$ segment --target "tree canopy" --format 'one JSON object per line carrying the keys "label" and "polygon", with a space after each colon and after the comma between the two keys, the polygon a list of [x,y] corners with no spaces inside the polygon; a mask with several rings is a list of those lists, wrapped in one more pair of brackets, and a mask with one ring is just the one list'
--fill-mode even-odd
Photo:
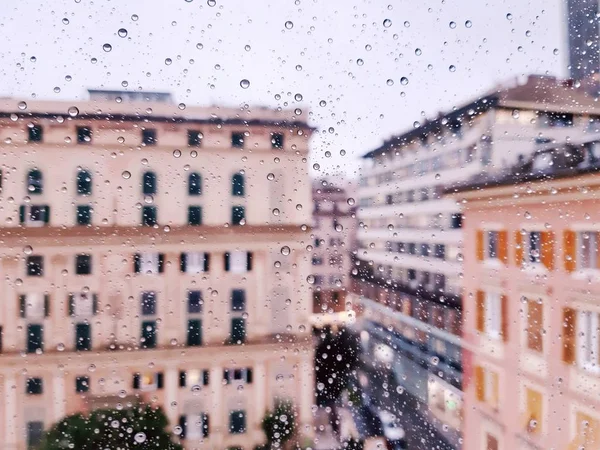
{"label": "tree canopy", "polygon": [[129,408],[123,409],[100,409],[92,411],[89,415],[75,414],[65,417],[46,432],[39,450],[61,450],[66,449],[89,450],[103,450],[109,448],[115,450],[133,449],[138,450],[183,450],[183,446],[172,442],[172,434],[167,430],[168,420],[160,408],[153,408],[148,405],[140,405]]}

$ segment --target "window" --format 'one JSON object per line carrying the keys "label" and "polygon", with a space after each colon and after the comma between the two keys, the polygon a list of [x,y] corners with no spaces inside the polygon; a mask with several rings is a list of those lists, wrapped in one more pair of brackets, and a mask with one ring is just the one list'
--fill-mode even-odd
{"label": "window", "polygon": [[87,144],[91,143],[92,139],[92,131],[90,128],[86,127],[77,127],[76,132],[77,130],[77,143],[80,144]]}
{"label": "window", "polygon": [[233,252],[229,252],[224,254],[225,270],[226,272],[239,273],[244,273],[252,270],[252,252],[235,251]]}
{"label": "window", "polygon": [[498,373],[490,369],[479,366],[475,366],[475,387],[477,398],[480,402],[486,403],[494,408],[498,408],[499,396],[499,378]]}
{"label": "window", "polygon": [[486,446],[485,450],[499,450],[499,444],[498,439],[494,436],[488,433],[486,433]]}
{"label": "window", "polygon": [[231,324],[230,343],[235,344],[243,344],[246,339],[246,320],[240,317],[236,317],[231,319]]}
{"label": "window", "polygon": [[248,367],[249,368],[224,369],[223,374],[223,379],[226,384],[231,384],[235,382],[239,382],[247,384],[252,384],[253,380],[253,373],[252,368]]}
{"label": "window", "polygon": [[232,209],[231,224],[237,226],[246,224],[245,223],[245,207],[241,206],[233,206]]}
{"label": "window", "polygon": [[282,149],[284,144],[284,138],[283,134],[279,133],[272,133],[271,142],[272,148],[277,149]]}
{"label": "window", "polygon": [[231,293],[231,311],[245,311],[246,307],[246,294],[245,290],[241,289],[234,289]]}
{"label": "window", "polygon": [[92,195],[92,177],[91,173],[85,170],[80,170],[77,175],[77,195]]}
{"label": "window", "polygon": [[157,304],[156,293],[152,291],[145,291],[147,292],[142,292],[141,297],[141,314],[145,316],[151,315],[155,315],[157,312]]}
{"label": "window", "polygon": [[75,380],[75,389],[77,393],[87,393],[89,390],[90,386],[90,382],[89,377],[85,376],[77,376]]}
{"label": "window", "polygon": [[200,252],[189,252],[185,253],[182,253],[180,259],[180,268],[181,272],[191,274],[197,274],[209,271],[210,265],[210,256],[208,253]]}
{"label": "window", "polygon": [[69,315],[82,318],[87,318],[91,317],[97,313],[98,306],[97,295],[86,292],[81,292],[79,293],[73,293],[69,294]]}
{"label": "window", "polygon": [[141,327],[142,327],[141,334],[141,340],[140,347],[144,349],[155,348],[157,344],[157,338],[156,334],[157,332],[156,321],[143,321]]}
{"label": "window", "polygon": [[187,346],[202,346],[202,323],[200,319],[188,319],[187,338]]}
{"label": "window", "polygon": [[523,422],[523,427],[528,433],[535,434],[540,434],[542,431],[543,407],[543,395],[539,392],[529,387],[525,387],[525,404],[526,410],[524,411]]}
{"label": "window", "polygon": [[34,169],[29,171],[27,179],[27,190],[28,194],[43,194],[43,176],[41,171],[37,169]]}
{"label": "window", "polygon": [[600,422],[598,419],[580,411],[576,411],[575,414],[576,434],[575,440],[569,445],[568,449],[580,449],[597,448],[598,444],[600,441]]}
{"label": "window", "polygon": [[21,205],[19,208],[19,222],[29,227],[36,227],[43,226],[49,223],[50,219],[50,207],[47,205]]}
{"label": "window", "polygon": [[322,265],[323,263],[323,258],[314,256],[313,258],[312,256],[312,265],[315,266]]}
{"label": "window", "polygon": [[30,449],[37,448],[41,444],[44,431],[44,426],[43,422],[39,421],[27,421],[27,448]]}
{"label": "window", "polygon": [[205,386],[209,386],[210,380],[210,374],[209,370],[193,370],[180,371],[179,376],[179,386],[182,387]]}
{"label": "window", "polygon": [[92,349],[91,340],[91,327],[89,323],[76,323],[75,326],[75,349],[78,351],[88,351]]}
{"label": "window", "polygon": [[164,254],[155,252],[145,252],[134,254],[134,272],[144,274],[154,274],[163,273],[164,269]]}
{"label": "window", "polygon": [[39,349],[39,351],[43,351],[44,337],[43,330],[43,326],[38,324],[29,324],[27,327],[27,353],[36,353]]}
{"label": "window", "polygon": [[89,254],[78,254],[75,258],[75,273],[78,275],[90,275],[92,272],[92,256]]}
{"label": "window", "polygon": [[598,312],[586,311],[578,311],[576,320],[577,326],[577,361],[580,368],[593,372],[600,372],[600,316]]}
{"label": "window", "polygon": [[151,129],[147,128],[142,130],[142,145],[149,146],[156,145],[157,141],[157,134],[155,129]]}
{"label": "window", "polygon": [[76,224],[82,226],[87,225],[91,225],[92,221],[92,210],[91,206],[87,205],[78,205],[76,208]]}
{"label": "window", "polygon": [[541,299],[527,299],[526,332],[526,345],[528,349],[540,353],[544,351],[543,344],[544,344],[543,339],[544,332],[543,321],[543,304]]}
{"label": "window", "polygon": [[43,256],[36,255],[32,255],[27,257],[26,264],[26,270],[27,276],[44,276],[44,261]]}
{"label": "window", "polygon": [[188,209],[188,224],[192,226],[197,226],[202,225],[202,207],[200,206],[189,206]]}
{"label": "window", "polygon": [[600,254],[599,249],[600,241],[598,232],[587,231],[578,233],[578,243],[579,241],[578,249],[579,253],[577,256],[578,269],[596,269],[600,268]]}
{"label": "window", "polygon": [[202,143],[203,135],[200,131],[194,130],[189,130],[187,131],[188,139],[188,146],[193,147],[200,147]]}
{"label": "window", "polygon": [[43,382],[42,378],[28,378],[26,381],[26,394],[31,395],[41,395],[43,392]]}
{"label": "window", "polygon": [[244,175],[237,173],[232,176],[232,195],[235,196],[244,196],[245,194],[245,182]]}
{"label": "window", "polygon": [[156,176],[154,172],[145,172],[143,175],[143,180],[142,191],[144,195],[153,195],[157,193],[157,180]]}
{"label": "window", "polygon": [[455,213],[451,215],[451,228],[453,229],[457,229],[462,228],[462,225],[463,217],[462,213]]}
{"label": "window", "polygon": [[203,300],[202,297],[202,292],[197,290],[192,291],[188,291],[188,313],[192,314],[195,313],[202,313]]}
{"label": "window", "polygon": [[199,173],[195,172],[189,175],[188,180],[188,194],[191,196],[198,196],[202,194],[202,177]]}
{"label": "window", "polygon": [[527,248],[527,252],[526,261],[533,263],[541,263],[541,233],[536,231],[534,232],[530,232],[526,234],[527,240],[526,244]]}
{"label": "window", "polygon": [[242,132],[233,132],[231,136],[231,141],[232,147],[237,148],[243,148],[244,146],[244,133]]}
{"label": "window", "polygon": [[33,319],[41,319],[49,315],[49,295],[41,293],[31,293],[29,294],[23,294],[19,296],[19,301],[20,315],[22,318]]}
{"label": "window", "polygon": [[196,441],[208,437],[210,428],[209,423],[209,415],[206,413],[200,413],[196,414],[189,414],[180,416],[179,421],[179,425],[181,429],[180,437],[187,440]]}
{"label": "window", "polygon": [[236,410],[230,412],[229,417],[229,430],[231,434],[240,434],[246,432],[246,412],[242,410]]}
{"label": "window", "polygon": [[445,260],[445,245],[443,244],[436,244],[434,248],[434,255],[435,257],[443,260],[444,258]]}
{"label": "window", "polygon": [[507,297],[496,292],[486,292],[479,290],[476,296],[476,324],[477,330],[492,339],[498,339],[502,336],[505,341],[508,337],[507,335],[508,319],[507,314],[508,302]]}
{"label": "window", "polygon": [[160,372],[153,373],[149,372],[143,373],[134,373],[133,378],[132,386],[134,390],[149,391],[153,391],[159,389],[163,389],[164,385],[164,374]]}
{"label": "window", "polygon": [[42,142],[43,140],[43,129],[41,125],[33,124],[29,126],[28,127],[28,142]]}
{"label": "window", "polygon": [[153,226],[157,225],[157,208],[154,206],[144,206],[142,209],[142,224],[145,226]]}

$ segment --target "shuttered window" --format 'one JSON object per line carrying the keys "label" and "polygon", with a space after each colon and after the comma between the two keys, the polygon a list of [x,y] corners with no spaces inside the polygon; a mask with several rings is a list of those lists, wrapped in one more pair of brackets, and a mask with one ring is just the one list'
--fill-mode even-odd
{"label": "shuttered window", "polygon": [[498,373],[488,368],[485,368],[481,366],[476,366],[474,371],[475,377],[475,381],[476,397],[478,401],[483,402],[494,408],[497,408],[499,403],[499,377]]}
{"label": "shuttered window", "polygon": [[540,434],[542,431],[543,409],[543,395],[538,391],[528,387],[525,387],[525,410],[523,418],[523,427],[528,433],[535,434]]}
{"label": "shuttered window", "polygon": [[543,352],[544,348],[543,337],[544,332],[543,327],[544,310],[542,301],[539,299],[527,299],[526,335],[526,345],[528,349],[537,352]]}

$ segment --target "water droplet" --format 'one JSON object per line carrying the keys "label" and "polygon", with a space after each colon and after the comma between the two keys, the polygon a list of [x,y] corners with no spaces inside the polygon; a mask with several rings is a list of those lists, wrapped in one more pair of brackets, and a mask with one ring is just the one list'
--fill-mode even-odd
{"label": "water droplet", "polygon": [[513,17],[511,13],[507,13],[506,15],[506,19],[508,20],[512,20]]}
{"label": "water droplet", "polygon": [[553,50],[553,54],[556,55],[560,54],[559,53],[559,49],[557,48],[556,48]]}
{"label": "water droplet", "polygon": [[307,275],[307,280],[308,284],[314,284],[315,282],[315,277],[313,275],[309,275],[308,277]]}
{"label": "water droplet", "polygon": [[28,245],[23,248],[23,252],[27,255],[28,255],[32,254],[33,250],[34,249],[30,246]]}
{"label": "water droplet", "polygon": [[467,28],[471,28],[472,26],[472,22],[469,20],[468,19],[465,23],[465,27]]}
{"label": "water droplet", "polygon": [[216,0],[207,0],[207,5],[211,7],[214,7],[216,4]]}
{"label": "water droplet", "polygon": [[38,59],[34,56],[31,56],[30,59],[31,62],[36,62],[37,60]]}
{"label": "water droplet", "polygon": [[456,67],[454,65],[450,65],[449,67],[449,71],[451,72],[455,72],[456,71]]}
{"label": "water droplet", "polygon": [[272,214],[275,216],[279,216],[280,214],[280,210],[277,208],[275,208],[272,210]]}
{"label": "water droplet", "polygon": [[389,19],[385,19],[383,22],[383,26],[386,28],[388,28],[392,25],[392,21]]}
{"label": "water droplet", "polygon": [[74,117],[75,117],[79,115],[79,109],[75,106],[71,106],[70,108],[69,106],[67,113],[68,111],[69,116]]}
{"label": "water droplet", "polygon": [[64,25],[68,25],[70,23],[68,18],[64,18],[63,17],[62,22]]}
{"label": "water droplet", "polygon": [[128,32],[125,28],[120,28],[118,31],[118,36],[122,38],[125,38],[127,36]]}
{"label": "water droplet", "polygon": [[347,203],[349,206],[353,206],[355,203],[355,199],[351,197],[347,199]]}
{"label": "water droplet", "polygon": [[24,110],[27,109],[27,103],[23,101],[20,101],[17,106],[20,110]]}
{"label": "water droplet", "polygon": [[416,48],[415,50],[415,54],[416,56],[420,56],[422,54],[422,50],[420,48]]}
{"label": "water droplet", "polygon": [[303,98],[302,94],[298,93],[294,96],[295,101],[298,101],[299,102],[303,100]]}
{"label": "water droplet", "polygon": [[88,371],[91,372],[95,372],[96,368],[97,367],[93,364],[90,364],[88,367]]}
{"label": "water droplet", "polygon": [[456,23],[454,21],[450,21],[449,23],[449,27],[452,29],[455,29],[456,27]]}
{"label": "water droplet", "polygon": [[171,65],[172,63],[172,59],[170,58],[166,58],[165,61],[165,65]]}
{"label": "water droplet", "polygon": [[180,150],[179,149],[175,149],[173,152],[173,156],[176,158],[177,158],[181,157],[181,153],[182,154]]}
{"label": "water droplet", "polygon": [[267,173],[267,179],[270,181],[274,180],[275,177],[273,173],[269,173],[268,175]]}
{"label": "water droplet", "polygon": [[313,165],[313,169],[318,171],[319,169],[320,171],[320,165],[318,163],[314,163]]}
{"label": "water droplet", "polygon": [[179,102],[178,107],[181,110],[185,110],[186,108],[186,104],[184,103],[180,103]]}
{"label": "water droplet", "polygon": [[62,343],[58,343],[57,346],[57,351],[60,351],[61,352],[65,350],[65,345]]}
{"label": "water droplet", "polygon": [[289,246],[282,246],[280,250],[281,254],[285,256],[289,255],[291,251]]}
{"label": "water droplet", "polygon": [[131,178],[131,173],[128,171],[123,171],[122,173],[122,177],[125,179],[127,179]]}
{"label": "water droplet", "polygon": [[285,28],[288,29],[292,29],[294,25],[292,21],[286,21],[285,24]]}
{"label": "water droplet", "polygon": [[112,49],[112,45],[108,43],[105,43],[102,48],[106,52],[110,52]]}
{"label": "water droplet", "polygon": [[408,21],[404,21],[403,25],[404,25],[405,28],[409,28],[410,26],[410,22]]}
{"label": "water droplet", "polygon": [[140,17],[136,14],[134,14],[131,16],[131,20],[133,21],[137,21],[139,18]]}
{"label": "water droplet", "polygon": [[242,79],[240,82],[240,86],[244,89],[245,89],[249,88],[250,84],[249,80],[245,79]]}
{"label": "water droplet", "polygon": [[319,102],[319,106],[324,107],[327,105],[326,101],[324,100],[322,100]]}
{"label": "water droplet", "polygon": [[387,79],[386,83],[388,86],[392,86],[394,83],[395,82],[391,79]]}
{"label": "water droplet", "polygon": [[13,112],[10,116],[10,119],[13,121],[17,121],[18,119],[18,115],[14,113]]}
{"label": "water droplet", "polygon": [[409,81],[408,78],[404,77],[402,77],[400,81],[402,85],[407,85]]}
{"label": "water droplet", "polygon": [[358,60],[357,58],[357,65],[361,66],[365,63],[364,62],[363,60],[359,58]]}

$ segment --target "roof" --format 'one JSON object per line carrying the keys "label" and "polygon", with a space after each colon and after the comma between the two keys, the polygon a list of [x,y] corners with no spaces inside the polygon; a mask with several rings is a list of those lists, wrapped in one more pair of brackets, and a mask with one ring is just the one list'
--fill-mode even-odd
{"label": "roof", "polygon": [[483,113],[492,108],[526,109],[550,112],[600,115],[600,103],[597,98],[589,94],[589,89],[569,80],[560,80],[553,77],[538,75],[530,75],[525,83],[502,88],[494,88],[486,94],[445,114],[440,114],[437,118],[429,120],[418,127],[384,141],[381,146],[365,154],[362,158],[370,158],[386,151],[393,147],[398,147],[406,144],[417,138],[439,131],[443,127],[451,127],[454,123],[461,122],[466,116],[472,116]]}

